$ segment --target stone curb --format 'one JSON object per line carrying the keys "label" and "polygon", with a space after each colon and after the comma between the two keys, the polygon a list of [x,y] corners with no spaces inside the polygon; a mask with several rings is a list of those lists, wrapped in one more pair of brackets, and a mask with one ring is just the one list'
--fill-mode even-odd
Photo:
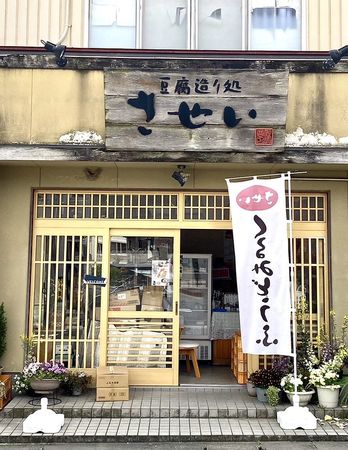
{"label": "stone curb", "polygon": [[298,442],[324,442],[328,441],[333,442],[348,442],[348,435],[290,435],[274,435],[270,436],[260,435],[192,435],[152,436],[137,436],[127,435],[121,436],[99,435],[79,436],[45,435],[40,433],[36,435],[6,436],[0,436],[0,444],[7,443],[23,443],[33,444],[38,443],[43,444],[60,443],[128,443],[132,443],[184,442],[275,442],[279,441]]}

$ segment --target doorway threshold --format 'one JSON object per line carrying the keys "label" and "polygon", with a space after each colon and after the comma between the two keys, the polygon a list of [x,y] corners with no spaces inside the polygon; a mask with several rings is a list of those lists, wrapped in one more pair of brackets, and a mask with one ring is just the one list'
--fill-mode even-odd
{"label": "doorway threshold", "polygon": [[247,387],[245,385],[239,384],[212,384],[208,383],[202,384],[194,384],[196,383],[189,384],[183,383],[178,386],[181,388],[191,388],[189,389],[196,388],[200,388],[198,389],[205,388],[210,388],[225,389],[229,390],[234,389],[239,390],[244,389]]}

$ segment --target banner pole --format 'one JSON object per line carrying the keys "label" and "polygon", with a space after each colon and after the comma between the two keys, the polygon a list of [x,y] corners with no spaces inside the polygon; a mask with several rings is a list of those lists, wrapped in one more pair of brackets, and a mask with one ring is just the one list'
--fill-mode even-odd
{"label": "banner pole", "polygon": [[290,274],[290,294],[291,300],[292,322],[292,336],[293,354],[294,376],[295,381],[294,390],[293,405],[298,408],[299,404],[299,400],[297,382],[297,340],[296,317],[296,311],[295,294],[293,282],[294,280],[294,266],[293,243],[293,217],[292,208],[291,185],[291,172],[288,171],[286,176],[288,184],[288,192],[289,214],[289,232],[290,250],[289,254]]}

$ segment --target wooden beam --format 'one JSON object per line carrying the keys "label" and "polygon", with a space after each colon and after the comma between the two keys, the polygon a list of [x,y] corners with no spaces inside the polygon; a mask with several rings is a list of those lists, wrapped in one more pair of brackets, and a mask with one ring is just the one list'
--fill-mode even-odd
{"label": "wooden beam", "polygon": [[124,149],[120,151],[108,151],[104,147],[70,146],[2,145],[0,149],[0,162],[50,162],[76,161],[87,162],[162,162],[177,163],[181,162],[230,163],[264,163],[287,164],[326,164],[341,165],[348,164],[348,147],[305,148],[285,147],[281,153],[249,152],[227,151],[212,151],[203,153],[194,151],[174,151],[170,152],[156,151],[133,151]]}

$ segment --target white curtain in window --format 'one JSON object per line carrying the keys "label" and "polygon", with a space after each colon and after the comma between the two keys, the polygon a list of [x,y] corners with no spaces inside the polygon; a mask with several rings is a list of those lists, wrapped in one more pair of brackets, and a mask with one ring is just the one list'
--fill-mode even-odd
{"label": "white curtain in window", "polygon": [[203,50],[208,49],[237,50],[242,49],[242,0],[218,0],[214,1],[208,0],[199,0],[198,5],[198,48]]}
{"label": "white curtain in window", "polygon": [[301,27],[300,12],[293,8],[270,8],[254,8],[251,13],[250,48],[254,50],[301,50]]}
{"label": "white curtain in window", "polygon": [[299,2],[302,0],[250,0],[250,5],[251,9],[257,8],[280,7],[298,8],[299,6]]}
{"label": "white curtain in window", "polygon": [[143,0],[143,8],[142,19],[143,23],[142,48],[163,49],[187,49],[188,0]]}
{"label": "white curtain in window", "polygon": [[89,38],[89,47],[124,48],[135,48],[136,24],[136,0],[91,0]]}

